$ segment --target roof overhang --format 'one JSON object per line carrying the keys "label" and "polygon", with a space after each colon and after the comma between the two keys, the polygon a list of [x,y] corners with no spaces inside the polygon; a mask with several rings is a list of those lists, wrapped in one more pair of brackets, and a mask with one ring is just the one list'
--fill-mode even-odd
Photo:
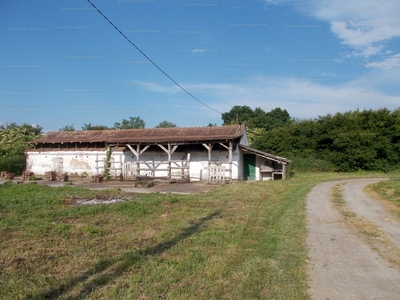
{"label": "roof overhang", "polygon": [[240,149],[244,152],[250,153],[279,163],[286,164],[290,163],[291,161],[291,160],[281,157],[268,153],[243,145],[239,145]]}

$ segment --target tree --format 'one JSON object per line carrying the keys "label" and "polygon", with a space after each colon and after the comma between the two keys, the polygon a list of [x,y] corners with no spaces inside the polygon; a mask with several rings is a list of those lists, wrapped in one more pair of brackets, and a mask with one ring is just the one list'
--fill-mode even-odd
{"label": "tree", "polygon": [[59,129],[59,131],[75,131],[74,125],[72,123],[71,125],[67,125]]}
{"label": "tree", "polygon": [[174,123],[173,123],[165,120],[161,122],[154,128],[165,128],[172,127],[176,127],[178,126]]}
{"label": "tree", "polygon": [[42,127],[35,125],[35,126],[25,123],[19,126],[14,123],[4,126],[0,126],[0,155],[5,156],[20,155],[24,154],[25,150],[29,148],[28,142],[30,142],[40,137],[41,133]]}
{"label": "tree", "polygon": [[267,123],[268,123],[267,116],[267,115],[263,109],[262,111],[262,109],[258,107],[254,109],[252,118],[251,119],[247,125],[251,127],[260,128],[265,128]]}
{"label": "tree", "polygon": [[271,112],[266,113],[265,123],[264,127],[268,130],[270,130],[284,126],[290,123],[291,118],[289,114],[286,109],[282,110],[281,108],[276,108],[269,111]]}
{"label": "tree", "polygon": [[284,126],[290,123],[291,118],[287,110],[279,108],[272,109],[270,112],[266,112],[259,107],[255,108],[254,111],[248,106],[235,106],[228,112],[222,114],[222,118],[224,122],[223,125],[242,124],[246,124],[248,128],[262,128],[268,130],[270,130]]}
{"label": "tree", "polygon": [[28,133],[32,133],[35,135],[40,135],[42,132],[43,127],[40,126],[35,124],[30,125],[32,124],[23,123],[22,125],[18,125],[14,122],[7,124],[6,126],[2,125],[0,127],[0,131],[6,129],[18,128],[24,130],[28,135]]}
{"label": "tree", "polygon": [[373,170],[387,171],[400,167],[400,111],[396,110],[392,112],[385,108],[375,111],[371,110],[353,111],[326,115],[313,120],[300,120],[290,119],[284,111],[275,110],[271,123],[278,127],[269,130],[258,128],[249,128],[248,132],[252,147],[296,160],[296,164],[310,169],[319,170],[323,169],[344,171]]}
{"label": "tree", "polygon": [[85,122],[83,127],[82,125],[82,130],[107,130],[109,129],[108,126],[102,125],[93,125],[90,123],[86,124]]}
{"label": "tree", "polygon": [[223,125],[245,124],[246,124],[253,119],[254,113],[252,109],[248,106],[244,105],[246,106],[234,106],[229,112],[225,113],[222,114]]}
{"label": "tree", "polygon": [[0,126],[0,165],[1,171],[6,171],[14,173],[21,173],[25,168],[25,160],[24,153],[29,147],[29,142],[33,141],[41,136],[42,127],[36,125],[32,125],[25,123],[19,126],[15,123],[12,123],[5,126]]}
{"label": "tree", "polygon": [[124,119],[123,118],[122,123],[116,122],[114,124],[114,129],[134,129],[145,128],[145,123],[143,119],[142,120],[139,116],[137,117],[130,117],[129,120]]}

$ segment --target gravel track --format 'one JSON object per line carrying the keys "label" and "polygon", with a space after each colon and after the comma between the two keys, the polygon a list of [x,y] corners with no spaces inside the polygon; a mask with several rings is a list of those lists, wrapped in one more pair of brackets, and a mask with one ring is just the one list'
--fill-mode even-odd
{"label": "gravel track", "polygon": [[385,261],[364,241],[344,225],[344,219],[342,215],[333,205],[330,194],[331,189],[339,184],[345,183],[343,197],[349,209],[372,222],[386,232],[393,242],[399,247],[396,241],[400,231],[400,224],[390,216],[380,204],[366,195],[363,191],[365,186],[385,179],[360,179],[354,180],[338,181],[320,184],[313,188],[307,197],[307,211],[308,231],[307,244],[309,248],[309,258],[308,271],[310,279],[309,296],[313,299],[400,299],[400,270]]}

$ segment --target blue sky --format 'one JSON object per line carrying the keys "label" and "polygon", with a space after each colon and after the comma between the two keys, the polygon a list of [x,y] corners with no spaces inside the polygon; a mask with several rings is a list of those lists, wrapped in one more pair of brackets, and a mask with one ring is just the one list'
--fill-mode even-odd
{"label": "blue sky", "polygon": [[400,101],[400,2],[391,0],[296,0],[186,1],[164,0],[91,0],[126,36],[172,78],[201,101],[214,109],[209,109],[182,91],[121,36],[86,0],[51,1],[37,0],[8,0],[0,2],[0,125],[12,122],[36,124],[44,127],[44,131],[55,131],[68,124],[80,130],[84,123],[98,124],[110,126],[125,119],[138,116],[146,122],[146,128],[154,127],[165,119],[182,127],[206,126],[210,123],[222,124],[220,112],[228,112],[234,105],[247,105],[253,108],[260,107],[266,111],[279,107],[287,110],[292,117],[306,119],[333,113],[359,109],[399,108]]}

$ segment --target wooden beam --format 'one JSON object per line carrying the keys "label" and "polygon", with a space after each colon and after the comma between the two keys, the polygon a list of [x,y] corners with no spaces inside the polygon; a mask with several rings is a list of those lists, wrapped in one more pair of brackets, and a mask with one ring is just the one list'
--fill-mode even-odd
{"label": "wooden beam", "polygon": [[168,149],[166,149],[163,145],[159,144],[157,144],[158,146],[168,154],[169,153]]}
{"label": "wooden beam", "polygon": [[151,145],[147,145],[141,150],[140,151],[140,155],[144,153],[150,146]]}
{"label": "wooden beam", "polygon": [[138,156],[138,153],[131,145],[127,144],[126,145],[134,155],[138,158],[139,154]]}
{"label": "wooden beam", "polygon": [[[220,142],[219,144],[228,150],[230,149],[230,147],[225,145],[226,144],[224,144]],[[230,142],[230,144],[231,144],[231,143]]]}
{"label": "wooden beam", "polygon": [[178,147],[177,145],[174,145],[171,150],[171,154],[173,154],[176,150]]}
{"label": "wooden beam", "polygon": [[202,143],[202,144],[209,152],[212,148],[212,145],[214,144],[208,144]]}

